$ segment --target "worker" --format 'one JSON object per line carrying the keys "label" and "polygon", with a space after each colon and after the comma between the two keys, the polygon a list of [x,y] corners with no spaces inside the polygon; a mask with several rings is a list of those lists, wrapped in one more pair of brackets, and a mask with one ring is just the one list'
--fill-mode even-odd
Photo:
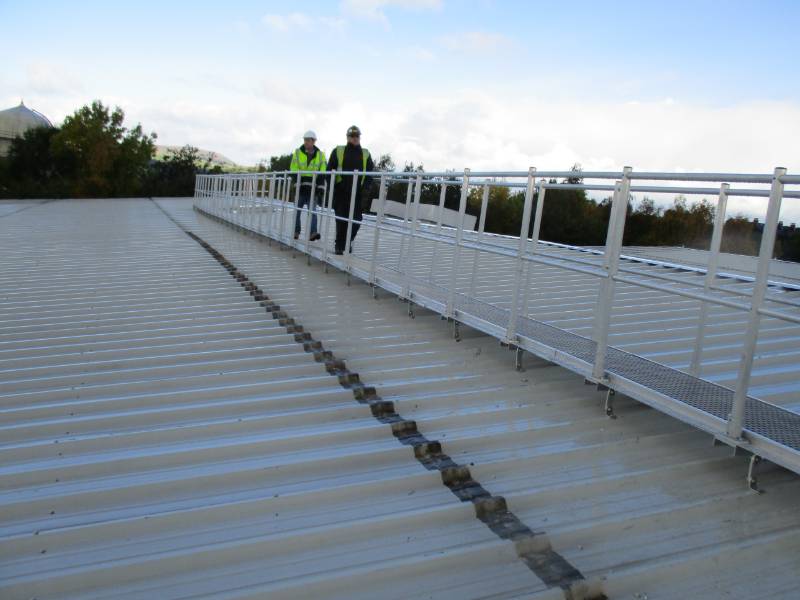
{"label": "worker", "polygon": [[[334,208],[336,216],[340,218],[336,222],[336,230],[335,253],[340,255],[345,252],[348,224],[346,220],[349,216],[350,204],[354,182],[357,187],[355,195],[353,215],[353,221],[362,221],[362,204],[368,204],[372,185],[372,177],[365,175],[360,175],[357,179],[350,175],[343,174],[336,176],[334,190]],[[361,131],[357,126],[353,125],[346,132],[347,142],[346,146],[337,146],[329,158],[328,167],[329,171],[337,170],[347,172],[358,171],[362,173],[375,171],[373,161],[368,150],[360,145]],[[350,239],[351,243],[350,251],[352,252],[352,243],[360,227],[359,223],[353,222]]]}
{"label": "worker", "polygon": [[[293,172],[302,171],[326,171],[326,163],[324,154],[316,145],[317,136],[313,130],[308,130],[303,136],[303,144],[293,152],[289,170]],[[299,194],[295,220],[294,239],[298,239],[301,231],[301,209],[308,204],[311,218],[309,239],[314,242],[321,237],[317,230],[317,217],[314,207],[315,202],[312,198],[312,191],[313,175],[301,175]],[[324,192],[321,185],[317,185],[316,193],[322,192],[321,196],[324,197]],[[322,180],[318,177],[317,181],[321,184]]]}

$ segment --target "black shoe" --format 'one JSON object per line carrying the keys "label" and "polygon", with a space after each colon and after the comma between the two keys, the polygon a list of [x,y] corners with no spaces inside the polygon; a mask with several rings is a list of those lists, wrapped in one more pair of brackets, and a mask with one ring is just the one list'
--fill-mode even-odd
{"label": "black shoe", "polygon": [[336,248],[335,253],[334,251],[335,255],[343,255],[343,250],[337,249]]}
{"label": "black shoe", "polygon": [[317,232],[313,232],[310,237],[310,241],[316,241],[320,239],[321,237],[321,235]]}
{"label": "black shoe", "polygon": [[300,233],[299,232],[295,232],[294,235],[294,239],[296,240],[300,239],[299,238]]}

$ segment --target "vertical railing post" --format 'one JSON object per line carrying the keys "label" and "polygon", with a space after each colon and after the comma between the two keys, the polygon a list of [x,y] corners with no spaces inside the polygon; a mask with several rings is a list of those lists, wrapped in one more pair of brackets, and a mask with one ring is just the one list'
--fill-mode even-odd
{"label": "vertical railing post", "polygon": [[377,260],[379,245],[380,229],[383,224],[385,211],[385,203],[387,192],[387,176],[382,174],[380,180],[378,203],[378,211],[376,215],[375,225],[375,229],[373,237],[372,252],[369,279],[369,284],[375,287],[376,281]]}
{"label": "vertical railing post", "polygon": [[269,185],[267,197],[268,206],[267,215],[267,224],[266,233],[268,237],[268,242],[271,246],[271,241],[273,238],[273,221],[275,206],[276,180],[276,176],[274,173],[269,176]]}
{"label": "vertical railing post", "polygon": [[432,256],[430,266],[429,275],[428,279],[433,284],[433,279],[434,267],[437,261],[438,246],[440,242],[441,236],[443,214],[446,197],[447,183],[442,183],[441,186],[437,215],[436,232],[436,241],[433,242]]}
{"label": "vertical railing post", "polygon": [[444,316],[448,318],[454,318],[455,312],[455,300],[457,277],[458,270],[460,265],[461,245],[463,230],[464,218],[466,210],[469,184],[470,169],[466,168],[463,175],[459,209],[458,221],[454,243],[454,251],[448,290],[448,297]]}
{"label": "vertical railing post", "polygon": [[245,210],[245,204],[243,186],[244,188],[244,181],[241,176],[237,176],[236,181],[237,212],[237,222],[240,226],[244,226]]}
{"label": "vertical railing post", "polygon": [[237,176],[234,178],[233,189],[234,190],[233,195],[235,199],[235,216],[236,214],[235,222],[241,226],[242,212],[241,189],[241,178]]}
{"label": "vertical railing post", "polygon": [[409,237],[407,252],[402,268],[403,282],[400,298],[405,299],[409,297],[411,278],[411,268],[415,243],[415,236],[418,220],[418,209],[421,197],[422,185],[422,174],[418,173],[415,183],[415,188],[414,199],[411,210],[411,223],[408,232],[408,239]]}
{"label": "vertical railing post", "polygon": [[330,223],[333,219],[334,227],[334,234],[336,226],[335,213],[333,205],[334,197],[334,188],[336,172],[332,171],[329,176],[327,206],[324,217],[325,228],[323,231],[323,224],[321,219],[320,224],[320,230],[323,234],[323,252],[322,259],[325,264],[325,270],[327,271],[329,249],[330,229]]}
{"label": "vertical railing post", "polygon": [[415,180],[413,180],[409,177],[406,181],[407,186],[405,203],[404,206],[404,212],[400,236],[400,248],[398,256],[397,268],[398,272],[402,275],[406,245],[406,235],[405,233],[409,217],[410,208],[413,196],[414,184]]}
{"label": "vertical railing post", "polygon": [[734,394],[732,410],[727,425],[727,436],[738,440],[743,438],[742,432],[744,425],[745,407],[757,342],[760,319],[760,310],[766,295],[770,265],[773,256],[779,216],[783,193],[783,184],[780,179],[786,172],[786,168],[778,167],[774,171],[766,218],[763,231],[749,315]]}
{"label": "vertical railing post", "polygon": [[284,173],[281,178],[281,210],[279,222],[279,231],[278,238],[281,243],[284,243],[285,224],[288,201],[289,189],[289,177]]}
{"label": "vertical railing post", "polygon": [[227,217],[228,206],[230,199],[228,192],[229,186],[229,178],[225,175],[219,175],[220,180],[219,191],[220,202],[219,204],[221,217],[229,220],[228,215]]}
{"label": "vertical railing post", "polygon": [[472,271],[469,293],[470,297],[475,297],[476,278],[479,265],[479,260],[480,252],[479,248],[482,241],[485,228],[485,222],[487,213],[489,194],[489,186],[485,184],[483,188],[478,231],[475,244],[476,248],[474,252]]}
{"label": "vertical railing post", "polygon": [[[715,214],[715,219],[709,251],[709,257],[706,274],[704,280],[704,294],[708,295],[717,273],[722,236],[725,222],[728,190],[730,186],[726,183],[722,183],[720,187],[719,196]],[[703,349],[703,341],[709,306],[708,301],[701,301],[694,346],[689,372],[693,376],[697,378],[700,374],[700,365]]]}
{"label": "vertical railing post", "polygon": [[233,187],[234,187],[233,177],[230,175],[225,175],[224,191],[226,200],[226,219],[230,222],[234,222],[234,204],[235,200]]}
{"label": "vertical railing post", "polygon": [[[537,201],[531,238],[531,253],[536,254],[538,250],[543,210],[546,192],[546,181],[543,177],[539,183],[536,196]],[[526,265],[525,280],[525,287],[526,293],[523,298],[523,304],[521,314],[526,318],[529,313],[529,307],[531,280],[532,264],[529,260]]]}
{"label": "vertical railing post", "polygon": [[305,241],[307,252],[310,248],[311,224],[314,206],[315,206],[315,202],[316,184],[317,174],[316,172],[312,174],[311,190],[306,212],[306,230]]}
{"label": "vertical railing post", "polygon": [[625,167],[622,178],[616,185],[613,199],[606,244],[603,268],[605,276],[601,282],[595,314],[594,331],[594,338],[596,342],[596,352],[592,375],[595,380],[599,382],[606,379],[605,371],[610,321],[615,289],[615,278],[617,274],[622,244],[627,209],[629,200],[631,167]]}
{"label": "vertical railing post", "polygon": [[248,198],[247,181],[246,177],[240,175],[238,178],[239,184],[239,225],[246,228],[247,224],[248,206]]}
{"label": "vertical railing post", "polygon": [[240,176],[240,224],[243,228],[247,228],[249,213],[249,182],[247,176]]}
{"label": "vertical railing post", "polygon": [[258,193],[259,175],[255,174],[249,175],[251,190],[250,189],[251,203],[249,224],[252,231],[258,231],[258,212],[257,208],[258,204]]}
{"label": "vertical railing post", "polygon": [[528,175],[521,227],[520,230],[512,295],[511,299],[509,317],[506,334],[506,341],[510,346],[517,342],[516,326],[519,307],[519,296],[521,291],[523,275],[532,208],[533,196],[535,185],[535,168],[530,166]]}
{"label": "vertical railing post", "polygon": [[353,178],[349,208],[347,223],[346,236],[344,252],[344,257],[347,267],[346,272],[351,273],[351,235],[353,223],[354,210],[356,195],[358,191],[358,177],[359,171],[355,170],[353,173]]}
{"label": "vertical railing post", "polygon": [[231,176],[226,175],[224,185],[224,193],[226,201],[225,203],[227,207],[226,212],[227,213],[226,220],[233,222],[233,209],[234,205],[233,186],[233,182]]}
{"label": "vertical railing post", "polygon": [[295,183],[296,187],[294,197],[294,209],[290,221],[290,226],[289,243],[295,249],[299,244],[294,239],[294,229],[296,220],[299,214],[300,216],[299,207],[299,200],[302,180],[300,172],[298,170],[296,177],[296,181]]}
{"label": "vertical railing post", "polygon": [[316,200],[316,185],[317,173],[313,172],[312,178],[310,194],[306,212],[306,223],[305,246],[305,251],[307,255],[307,264],[311,265],[311,248],[310,244],[311,228]]}
{"label": "vertical railing post", "polygon": [[256,229],[255,223],[257,195],[257,176],[253,175],[247,176],[248,194],[248,212],[247,227],[252,231]]}
{"label": "vertical railing post", "polygon": [[262,234],[264,233],[264,223],[267,204],[266,196],[267,182],[267,175],[265,174],[259,175],[261,188],[261,197],[259,207],[258,232]]}

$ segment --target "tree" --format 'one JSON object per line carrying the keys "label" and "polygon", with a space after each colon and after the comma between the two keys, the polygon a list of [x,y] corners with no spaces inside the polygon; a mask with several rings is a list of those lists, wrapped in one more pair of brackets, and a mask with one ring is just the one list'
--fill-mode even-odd
{"label": "tree", "polygon": [[123,127],[124,113],[118,106],[111,111],[99,101],[95,101],[89,106],[84,106],[66,118],[60,130],[53,136],[50,146],[52,157],[62,170],[67,192],[70,197],[108,197],[133,196],[141,193],[141,186],[155,148],[156,133],[144,134],[140,123],[131,129]]}
{"label": "tree", "polygon": [[[266,169],[266,171],[270,172],[289,171],[291,163],[292,153],[282,155],[269,157],[269,164]],[[262,161],[264,164],[266,161]]]}
{"label": "tree", "polygon": [[12,141],[7,159],[3,161],[5,172],[0,179],[0,197],[30,198],[59,197],[65,195],[61,189],[62,177],[59,167],[52,158],[50,151],[51,140],[59,129],[40,127],[27,130],[22,137],[16,138]]}
{"label": "tree", "polygon": [[382,171],[391,172],[395,170],[395,164],[390,154],[383,154],[375,164],[376,171]]}
{"label": "tree", "polygon": [[149,168],[145,186],[147,196],[193,196],[196,175],[198,171],[207,172],[210,166],[210,158],[201,164],[199,157],[199,150],[195,147],[186,145],[177,150],[170,150],[162,161],[153,161]]}
{"label": "tree", "polygon": [[761,238],[761,233],[756,230],[752,222],[743,216],[737,215],[726,220],[723,230],[723,234],[721,242],[721,251],[726,252],[749,255],[753,256],[758,254]]}

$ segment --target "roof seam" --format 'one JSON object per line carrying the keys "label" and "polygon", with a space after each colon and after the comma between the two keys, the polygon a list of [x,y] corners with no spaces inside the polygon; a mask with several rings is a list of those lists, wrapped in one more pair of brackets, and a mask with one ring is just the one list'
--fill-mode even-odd
{"label": "roof seam", "polygon": [[180,224],[164,211],[167,216],[212,255],[269,314],[283,326],[306,351],[313,354],[315,360],[322,363],[329,374],[337,378],[341,386],[352,391],[355,400],[370,407],[373,417],[380,422],[391,426],[392,432],[401,444],[411,446],[415,457],[425,469],[439,471],[443,483],[461,502],[473,502],[476,517],[501,539],[513,542],[517,555],[526,566],[550,588],[561,587],[566,600],[600,600],[606,598],[597,582],[590,584],[579,570],[553,549],[546,532],[535,532],[525,525],[508,507],[504,497],[493,495],[472,477],[468,467],[457,463],[442,450],[441,441],[428,439],[418,430],[416,421],[406,419],[396,412],[394,402],[381,399],[375,387],[364,385],[358,373],[349,370],[344,360],[338,358],[291,317],[262,290],[223,255],[207,242]]}

